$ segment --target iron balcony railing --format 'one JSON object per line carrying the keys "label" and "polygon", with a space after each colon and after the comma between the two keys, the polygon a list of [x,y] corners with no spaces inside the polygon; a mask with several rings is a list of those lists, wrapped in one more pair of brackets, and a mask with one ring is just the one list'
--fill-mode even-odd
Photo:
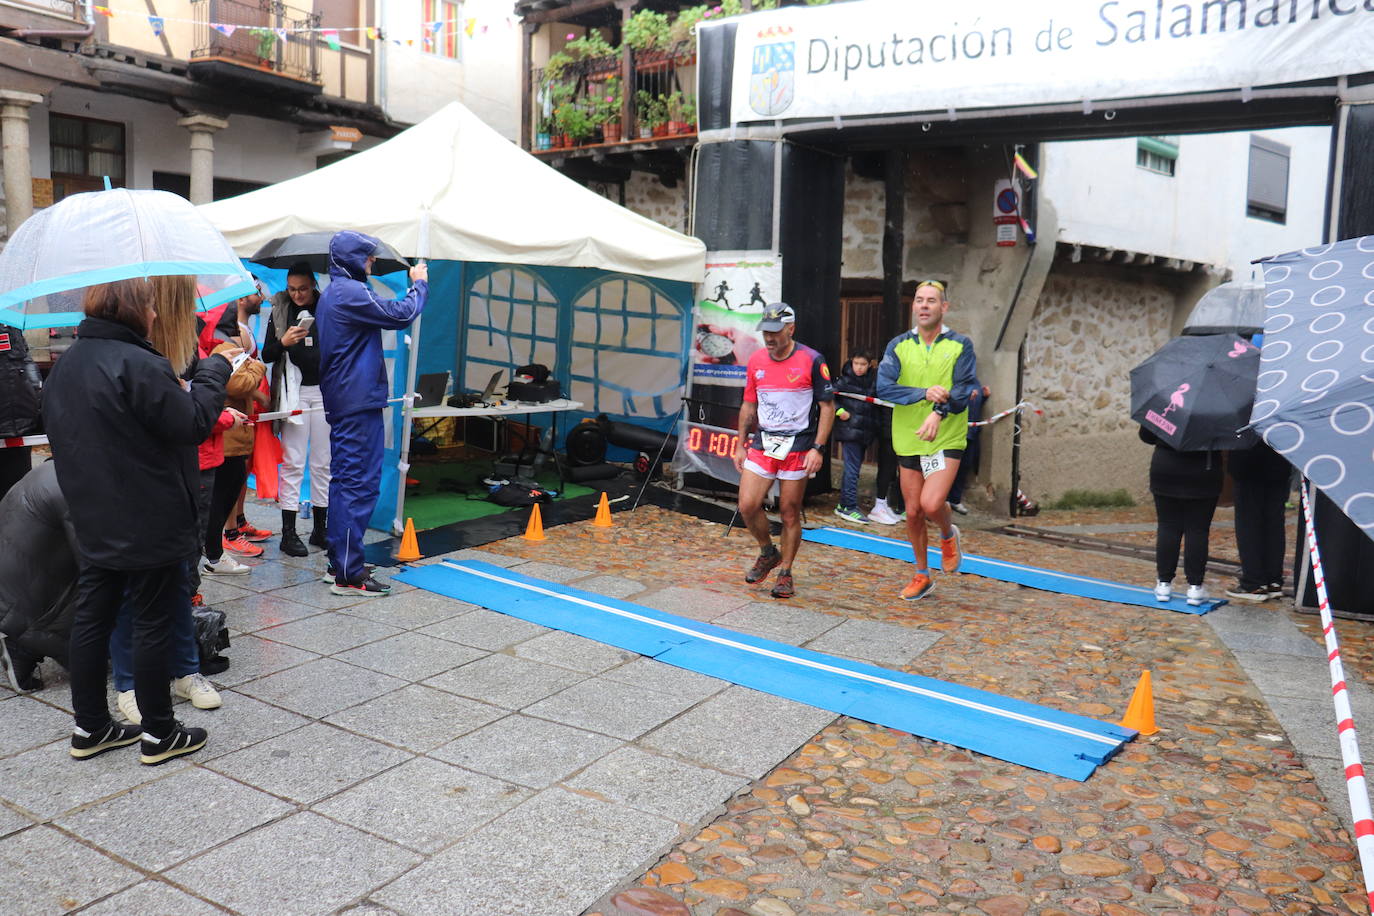
{"label": "iron balcony railing", "polygon": [[192,0],[195,17],[195,45],[191,53],[191,62],[218,60],[258,69],[315,84],[321,83],[318,52],[318,30],[321,20],[320,14],[286,5],[275,0]]}

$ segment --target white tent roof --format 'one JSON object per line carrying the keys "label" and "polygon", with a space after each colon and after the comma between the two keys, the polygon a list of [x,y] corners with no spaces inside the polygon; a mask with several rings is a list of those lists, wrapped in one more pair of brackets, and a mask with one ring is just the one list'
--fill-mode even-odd
{"label": "white tent roof", "polygon": [[[595,268],[690,282],[703,280],[705,248],[702,242],[638,215],[585,188],[516,147],[456,101],[388,141],[316,171],[200,208],[242,257],[248,257],[271,239],[306,231],[355,229],[378,237],[409,257]],[[428,239],[423,239],[426,210],[428,214]]]}

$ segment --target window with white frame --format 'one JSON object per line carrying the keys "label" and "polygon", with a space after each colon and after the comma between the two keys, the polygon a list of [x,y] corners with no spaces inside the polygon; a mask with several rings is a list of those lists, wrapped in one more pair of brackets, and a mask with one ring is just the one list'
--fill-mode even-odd
{"label": "window with white frame", "polygon": [[460,346],[457,357],[463,368],[462,386],[469,390],[481,391],[494,370],[501,369],[510,373],[517,368],[536,363],[558,369],[558,300],[555,294],[531,272],[516,268],[502,268],[477,279],[469,290],[465,346]]}
{"label": "window with white frame", "polygon": [[1249,171],[1247,191],[1247,216],[1282,224],[1286,223],[1287,198],[1291,152],[1290,147],[1259,137],[1252,136],[1249,153]]}
{"label": "window with white frame", "polygon": [[1178,136],[1150,136],[1137,138],[1137,150],[1136,163],[1138,167],[1161,175],[1172,176],[1176,174],[1176,165],[1179,151]]}
{"label": "window with white frame", "polygon": [[683,392],[684,352],[687,323],[683,308],[650,284],[637,278],[618,276],[601,281],[582,294],[574,303],[571,348],[571,397],[584,403],[588,412],[657,419],[674,415],[680,410]]}
{"label": "window with white frame", "polygon": [[461,34],[460,5],[458,0],[422,0],[422,27],[424,31],[424,50],[434,55],[454,60],[461,60]]}

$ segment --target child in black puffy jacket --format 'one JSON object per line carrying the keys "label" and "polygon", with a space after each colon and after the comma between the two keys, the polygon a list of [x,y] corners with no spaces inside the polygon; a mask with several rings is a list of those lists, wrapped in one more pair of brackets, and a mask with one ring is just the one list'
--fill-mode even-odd
{"label": "child in black puffy jacket", "polygon": [[[852,398],[837,397],[833,438],[842,444],[844,466],[840,500],[835,512],[837,516],[850,521],[867,523],[868,518],[858,510],[857,484],[865,453],[876,436],[877,408],[873,404]],[[876,387],[876,361],[869,351],[858,351],[850,357],[834,387],[837,393],[845,392],[872,397]]]}

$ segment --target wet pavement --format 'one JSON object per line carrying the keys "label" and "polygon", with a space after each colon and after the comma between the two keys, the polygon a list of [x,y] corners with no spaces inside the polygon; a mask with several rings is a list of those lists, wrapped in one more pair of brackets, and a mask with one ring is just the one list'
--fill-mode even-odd
{"label": "wet pavement", "polygon": [[[133,750],[78,763],[65,754],[69,701],[64,674],[47,665],[48,688],[26,697],[0,693],[0,912],[334,913],[688,914],[774,916],[810,913],[1338,913],[1367,911],[1349,830],[1323,656],[1311,620],[1273,604],[1226,608],[1203,617],[1099,603],[966,576],[939,576],[932,596],[913,605],[896,599],[910,565],[806,543],[796,566],[798,597],[783,603],[741,580],[754,548],[739,530],[648,506],[604,529],[582,523],[549,529],[542,544],[514,538],[484,547],[482,557],[534,575],[746,631],[1107,720],[1121,718],[1141,670],[1152,671],[1159,734],[1137,740],[1081,784],[722,683],[403,586],[392,597],[349,604],[317,581],[321,557],[283,561],[272,546],[250,577],[207,584],[206,599],[227,613],[234,635],[221,710],[177,710],[212,733],[207,750],[160,768],[140,768]],[[977,515],[961,520],[969,552],[1128,582],[1152,581],[1151,563],[998,535]],[[1037,517],[1050,526],[1150,526],[1140,510],[1088,510]],[[1366,682],[1374,627],[1340,621],[1351,678]],[[1356,693],[1356,724],[1374,723],[1374,704],[1363,686]],[[269,527],[274,513],[254,506],[254,520]]]}

